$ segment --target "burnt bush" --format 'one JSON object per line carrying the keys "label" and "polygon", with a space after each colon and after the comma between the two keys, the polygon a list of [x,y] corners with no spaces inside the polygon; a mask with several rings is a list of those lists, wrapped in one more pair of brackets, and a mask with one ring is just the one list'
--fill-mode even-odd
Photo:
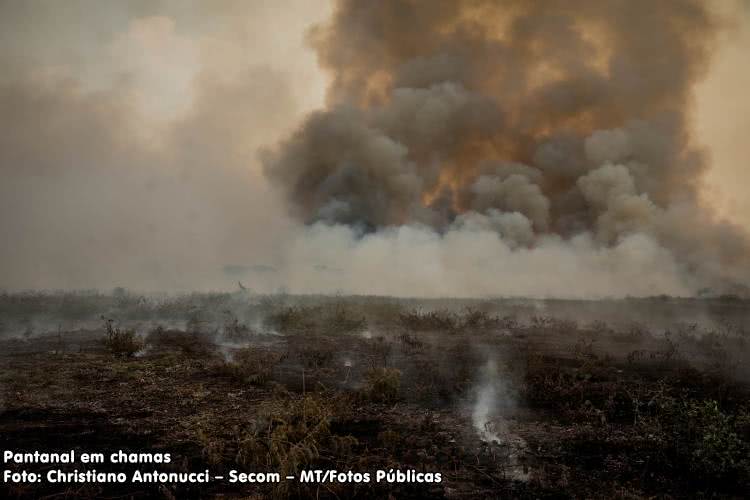
{"label": "burnt bush", "polygon": [[300,362],[304,368],[315,371],[330,367],[335,357],[336,351],[336,345],[330,340],[324,337],[312,336],[314,337],[305,337],[297,338],[290,346],[290,353],[294,355]]}
{"label": "burnt bush", "polygon": [[264,325],[270,329],[285,333],[296,333],[314,329],[316,325],[314,319],[320,312],[319,308],[288,306],[271,312],[264,318]]}
{"label": "burnt bush", "polygon": [[455,331],[459,324],[458,316],[449,311],[439,310],[426,312],[418,309],[414,309],[399,313],[398,320],[401,326],[412,331]]}
{"label": "burnt bush", "polygon": [[206,357],[211,355],[216,351],[216,347],[210,335],[206,333],[196,332],[189,332],[173,329],[166,329],[162,326],[158,326],[149,332],[145,339],[145,344],[158,352],[178,352],[191,357]]}
{"label": "burnt bush", "polygon": [[355,314],[351,309],[337,304],[333,309],[331,313],[325,318],[324,323],[327,329],[332,333],[355,333],[363,330],[366,326],[366,320],[363,316]]}
{"label": "burnt bush", "polygon": [[[346,413],[348,405],[346,400],[325,395],[308,395],[298,399],[280,398],[249,428],[235,431],[236,454],[234,460],[239,466],[247,470],[268,469],[278,471],[283,476],[297,474],[301,469],[312,468],[324,461],[326,456],[336,456],[340,460],[346,460],[351,457],[355,447],[360,443],[352,435],[340,435],[333,431],[331,423],[334,416]],[[316,496],[315,490],[305,491],[306,486],[302,485],[296,495],[291,495],[289,481],[283,481],[274,489],[273,496],[279,498],[286,498],[290,496]]]}
{"label": "burnt bush", "polygon": [[127,358],[133,356],[144,347],[143,343],[134,330],[128,328],[127,330],[113,327],[113,320],[106,320],[106,336],[104,343],[107,349],[116,357],[122,357]]}
{"label": "burnt bush", "polygon": [[240,342],[247,341],[253,333],[250,327],[245,324],[240,322],[238,318],[231,315],[225,322],[222,331],[222,337],[225,341],[232,342]]}
{"label": "burnt bush", "polygon": [[216,372],[221,375],[229,377],[238,382],[243,383],[260,386],[265,384],[271,380],[276,366],[285,359],[286,354],[270,350],[252,347],[246,347],[235,351],[231,359],[220,362],[216,367]]}
{"label": "burnt bush", "polygon": [[401,380],[401,371],[397,369],[381,367],[382,368],[371,368],[366,374],[366,384],[363,391],[363,395],[370,401],[382,403],[391,403],[396,401],[399,396]]}

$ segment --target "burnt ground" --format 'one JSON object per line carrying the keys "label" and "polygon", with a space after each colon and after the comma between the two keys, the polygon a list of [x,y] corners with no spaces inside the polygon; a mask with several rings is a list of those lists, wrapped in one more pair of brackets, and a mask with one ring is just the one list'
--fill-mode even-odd
{"label": "burnt ground", "polygon": [[[743,497],[750,488],[750,396],[747,358],[750,336],[743,330],[750,309],[739,299],[697,301],[665,299],[576,303],[504,301],[401,301],[373,298],[306,298],[221,295],[153,299],[120,295],[7,295],[0,298],[4,334],[0,339],[0,450],[170,452],[174,460],[169,465],[139,466],[140,470],[226,472],[231,469],[295,474],[304,469],[354,470],[399,469],[442,473],[440,484],[303,484],[283,481],[278,485],[236,484],[216,480],[204,485],[162,484],[0,484],[5,498],[388,498],[544,498]],[[43,472],[52,466],[3,466]]]}

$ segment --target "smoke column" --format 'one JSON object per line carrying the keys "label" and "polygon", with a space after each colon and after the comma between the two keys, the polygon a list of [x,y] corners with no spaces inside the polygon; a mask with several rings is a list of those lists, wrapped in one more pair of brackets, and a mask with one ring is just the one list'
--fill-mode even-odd
{"label": "smoke column", "polygon": [[589,296],[719,293],[743,291],[750,280],[747,236],[731,224],[719,220],[701,197],[701,180],[708,166],[705,154],[691,141],[690,126],[693,86],[704,76],[719,28],[704,2],[692,1],[566,1],[380,1],[340,0],[330,21],[313,29],[308,38],[330,79],[326,107],[309,115],[290,136],[261,155],[265,174],[286,198],[291,214],[304,225],[290,244],[283,269],[294,291],[339,290],[410,295],[480,295]]}
{"label": "smoke column", "polygon": [[472,423],[477,433],[484,442],[501,442],[502,440],[494,427],[497,422],[493,422],[493,418],[497,417],[498,410],[506,410],[513,404],[505,392],[499,376],[496,362],[490,358],[480,370],[481,381],[476,388],[476,399],[472,408]]}

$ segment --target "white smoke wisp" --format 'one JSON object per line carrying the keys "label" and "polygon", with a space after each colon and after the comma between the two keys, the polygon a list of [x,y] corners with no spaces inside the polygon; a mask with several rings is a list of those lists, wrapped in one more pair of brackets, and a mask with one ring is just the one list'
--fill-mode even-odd
{"label": "white smoke wisp", "polygon": [[496,360],[490,359],[481,369],[479,385],[476,390],[476,398],[472,410],[472,423],[479,437],[483,442],[503,444],[502,436],[504,425],[502,418],[498,418],[498,410],[510,407],[512,400],[506,390],[499,376]]}
{"label": "white smoke wisp", "polygon": [[362,235],[350,226],[318,223],[301,229],[287,247],[281,267],[281,279],[294,293],[344,293],[398,296],[447,297],[507,296],[577,298],[597,298],[631,296],[647,296],[662,293],[678,296],[690,295],[693,286],[689,277],[666,249],[651,237],[641,233],[630,235],[612,246],[602,247],[592,235],[582,234],[568,240],[552,235],[541,237],[533,247],[518,247],[491,228],[492,220],[475,213],[471,221],[467,217],[442,234],[424,225],[407,225]]}
{"label": "white smoke wisp", "polygon": [[507,478],[518,481],[529,481],[531,477],[531,471],[526,464],[526,457],[528,453],[528,445],[523,438],[515,433],[508,422],[517,406],[517,401],[494,358],[490,358],[481,368],[478,385],[475,389],[471,418],[473,427],[481,441],[487,445],[503,450],[505,464],[504,473]]}

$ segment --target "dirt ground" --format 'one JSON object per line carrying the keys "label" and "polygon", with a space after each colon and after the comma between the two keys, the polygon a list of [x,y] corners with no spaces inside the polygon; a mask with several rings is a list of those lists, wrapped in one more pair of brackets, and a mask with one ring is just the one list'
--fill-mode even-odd
{"label": "dirt ground", "polygon": [[[0,296],[0,447],[4,450],[170,452],[173,462],[145,468],[166,471],[273,471],[298,476],[302,469],[372,472],[378,469],[441,473],[441,483],[304,483],[289,481],[268,485],[214,481],[207,484],[0,484],[3,498],[389,498],[546,498],[743,497],[750,489],[750,336],[745,328],[750,317],[750,303],[734,298],[694,300],[664,298],[592,302],[496,300],[472,301],[415,301],[373,297],[306,297],[211,294],[145,298],[118,290],[112,294],[8,294]],[[7,465],[3,468],[43,471],[52,467]]]}

